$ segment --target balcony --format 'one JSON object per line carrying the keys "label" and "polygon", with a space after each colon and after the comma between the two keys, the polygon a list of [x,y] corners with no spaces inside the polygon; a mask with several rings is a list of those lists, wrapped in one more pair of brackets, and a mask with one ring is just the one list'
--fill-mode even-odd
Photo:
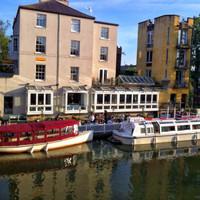
{"label": "balcony", "polygon": [[189,66],[187,61],[183,63],[183,64],[178,61],[177,61],[175,65],[175,69],[180,70],[185,70],[189,69]]}
{"label": "balcony", "polygon": [[176,45],[177,49],[189,49],[190,48],[190,44],[189,44],[188,40],[186,41],[178,41],[177,43],[177,47]]}
{"label": "balcony", "polygon": [[188,88],[188,83],[184,82],[180,82],[176,81],[174,87],[176,89],[184,88]]}
{"label": "balcony", "polygon": [[92,85],[96,85],[99,86],[106,85],[110,86],[111,85],[115,85],[115,81],[114,78],[109,78],[111,79],[106,79],[102,81],[99,80],[101,79],[93,79],[92,81]]}
{"label": "balcony", "polygon": [[153,43],[149,43],[151,44],[146,44],[146,47],[149,48],[153,48]]}
{"label": "balcony", "polygon": [[161,79],[161,85],[164,87],[168,87],[170,82],[171,81],[167,79],[163,79],[162,81]]}

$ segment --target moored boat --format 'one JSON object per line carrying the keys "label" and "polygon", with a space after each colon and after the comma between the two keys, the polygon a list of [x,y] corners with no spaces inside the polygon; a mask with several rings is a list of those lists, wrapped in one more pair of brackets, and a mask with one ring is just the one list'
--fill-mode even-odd
{"label": "moored boat", "polygon": [[74,120],[59,120],[57,121],[52,121],[34,122],[30,123],[16,124],[0,126],[0,153],[15,153],[28,152],[32,153],[36,151],[47,151],[52,149],[56,149],[83,143],[93,140],[93,131],[89,130],[90,131],[84,131],[78,132],[78,121]]}
{"label": "moored boat", "polygon": [[175,144],[180,141],[191,141],[195,144],[200,137],[200,118],[186,119],[182,120],[168,119],[164,120],[158,119],[146,120],[142,119],[138,120],[135,118],[130,118],[128,121],[122,122],[121,128],[118,130],[114,130],[113,133],[113,137],[118,140],[123,144],[133,145],[144,144],[151,144],[168,143],[170,142]]}

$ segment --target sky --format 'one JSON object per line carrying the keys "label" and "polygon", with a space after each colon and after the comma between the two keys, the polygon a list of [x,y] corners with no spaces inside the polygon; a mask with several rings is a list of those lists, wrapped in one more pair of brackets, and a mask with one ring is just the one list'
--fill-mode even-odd
{"label": "sky", "polygon": [[[200,0],[69,0],[69,5],[74,8],[78,10],[87,14],[91,14],[89,12],[88,7],[92,7],[92,15],[99,21],[104,21],[119,24],[118,33],[118,46],[122,47],[124,53],[122,57],[122,65],[127,64],[136,64],[137,50],[137,39],[138,23],[145,20],[149,19],[153,19],[156,17],[167,14],[173,14],[180,15],[181,19],[186,19],[189,17],[198,16],[200,13]],[[18,6],[35,3],[39,0],[1,0],[0,15],[0,20],[8,20],[12,24],[17,11]],[[8,36],[12,34],[11,27],[7,32]]]}

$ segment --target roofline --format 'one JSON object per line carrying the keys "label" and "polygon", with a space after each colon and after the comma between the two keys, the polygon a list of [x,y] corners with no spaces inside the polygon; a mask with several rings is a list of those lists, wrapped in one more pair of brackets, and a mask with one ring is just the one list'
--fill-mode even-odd
{"label": "roofline", "polygon": [[151,19],[147,19],[149,20],[145,20],[138,23],[139,24],[145,23],[151,21]]}
{"label": "roofline", "polygon": [[100,21],[93,21],[98,24],[102,24],[114,26],[119,26],[119,24],[106,22]]}
{"label": "roofline", "polygon": [[165,14],[167,15],[162,15],[154,18],[155,20],[159,18],[166,17],[180,17],[180,15],[172,14]]}
{"label": "roofline", "polygon": [[82,17],[74,15],[69,15],[65,14],[52,11],[44,11],[40,9],[32,8],[28,8],[25,6],[19,6],[18,10],[22,9],[29,10],[38,11],[46,13],[49,13],[62,15],[75,17],[79,18],[83,18],[93,20],[95,20],[95,17],[90,16],[92,17],[89,16],[87,17],[85,16],[86,17],[80,16]]}

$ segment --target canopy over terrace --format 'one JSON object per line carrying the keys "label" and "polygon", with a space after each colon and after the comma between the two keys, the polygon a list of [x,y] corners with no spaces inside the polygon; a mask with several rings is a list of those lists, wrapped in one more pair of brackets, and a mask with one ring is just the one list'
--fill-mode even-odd
{"label": "canopy over terrace", "polygon": [[57,121],[48,121],[38,122],[28,123],[14,124],[2,126],[0,126],[0,133],[16,133],[29,132],[44,131],[54,129],[59,129],[63,128],[67,126],[72,126],[79,123],[75,120],[59,120]]}
{"label": "canopy over terrace", "polygon": [[147,86],[147,87],[151,86],[155,86],[155,83],[152,78],[145,76],[137,76],[123,75],[119,75],[117,79],[119,84],[123,84],[123,85],[125,84],[141,86]]}

